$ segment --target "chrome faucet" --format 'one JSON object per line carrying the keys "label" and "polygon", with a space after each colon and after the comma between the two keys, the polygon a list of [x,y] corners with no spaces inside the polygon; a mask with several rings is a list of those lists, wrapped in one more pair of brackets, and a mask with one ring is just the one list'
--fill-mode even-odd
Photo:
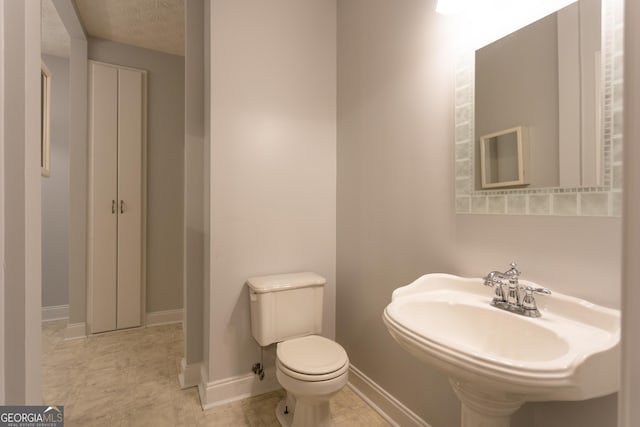
{"label": "chrome faucet", "polygon": [[536,288],[529,286],[522,286],[517,282],[521,273],[517,268],[516,262],[511,262],[510,269],[505,272],[493,271],[488,274],[484,279],[484,286],[495,287],[494,297],[491,302],[492,306],[529,317],[540,317],[541,315],[537,307],[533,293],[539,294],[550,295],[552,292],[545,288]]}

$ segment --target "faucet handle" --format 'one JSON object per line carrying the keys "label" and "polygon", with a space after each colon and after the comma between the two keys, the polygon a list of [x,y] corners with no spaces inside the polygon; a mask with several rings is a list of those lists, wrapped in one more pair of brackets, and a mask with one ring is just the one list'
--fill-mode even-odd
{"label": "faucet handle", "polygon": [[549,289],[541,287],[539,287],[535,288],[531,286],[527,286],[526,285],[525,290],[528,294],[532,294],[534,293],[544,295],[551,295],[552,293]]}
{"label": "faucet handle", "polygon": [[535,299],[533,295],[534,293],[539,294],[545,295],[549,295],[553,292],[545,288],[539,287],[535,288],[531,286],[527,286],[524,288],[525,292],[525,297],[524,295],[521,306],[526,310],[538,313],[532,317],[538,317],[539,315]]}

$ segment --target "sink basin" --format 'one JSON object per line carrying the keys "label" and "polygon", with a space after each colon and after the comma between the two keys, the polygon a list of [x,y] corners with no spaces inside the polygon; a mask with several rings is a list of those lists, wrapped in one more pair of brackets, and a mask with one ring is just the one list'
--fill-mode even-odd
{"label": "sink basin", "polygon": [[[389,308],[389,315],[407,328],[425,338],[460,350],[474,356],[479,360],[483,358],[493,363],[509,366],[513,365],[525,368],[528,363],[560,361],[569,355],[569,342],[556,332],[539,324],[528,322],[528,318],[509,316],[509,312],[487,309],[479,304],[484,304],[484,300],[462,302],[465,296],[450,292],[443,292],[438,295],[421,295],[401,301]],[[438,324],[447,326],[431,331],[432,327]],[[453,297],[454,301],[446,300]]]}
{"label": "sink basin", "polygon": [[[419,359],[445,372],[459,397],[463,400],[463,419],[465,398],[480,393],[483,399],[492,398],[513,403],[512,413],[525,401],[546,400],[581,400],[605,395],[618,391],[620,320],[619,311],[599,306],[580,299],[556,293],[536,297],[542,318],[530,318],[499,309],[489,305],[494,293],[478,278],[466,278],[445,274],[427,274],[408,285],[393,291],[392,301],[384,310],[383,319],[390,333],[401,346]],[[540,286],[531,282],[520,280],[521,285]]]}

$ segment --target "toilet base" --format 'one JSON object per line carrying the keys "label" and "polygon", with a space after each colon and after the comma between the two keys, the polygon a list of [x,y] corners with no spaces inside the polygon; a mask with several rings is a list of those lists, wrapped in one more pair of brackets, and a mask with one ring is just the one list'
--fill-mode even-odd
{"label": "toilet base", "polygon": [[[287,393],[286,404],[281,402],[278,407],[276,414],[281,425],[289,427],[331,427],[330,399],[342,389],[348,383],[348,364],[343,367],[336,377],[320,381],[305,381],[289,376],[283,369],[280,360],[276,358],[276,376],[279,383]],[[293,416],[285,416],[284,411],[287,407],[289,413],[293,412]]]}
{"label": "toilet base", "polygon": [[278,404],[276,408],[276,415],[277,419],[281,426],[286,427],[291,427],[293,420],[293,411],[291,407],[291,409],[287,408],[287,403],[286,399],[282,399]]}
{"label": "toilet base", "polygon": [[281,426],[286,427],[328,427],[332,426],[328,401],[321,402],[317,401],[310,402],[306,402],[294,399],[289,397],[280,401],[276,408],[276,416]]}

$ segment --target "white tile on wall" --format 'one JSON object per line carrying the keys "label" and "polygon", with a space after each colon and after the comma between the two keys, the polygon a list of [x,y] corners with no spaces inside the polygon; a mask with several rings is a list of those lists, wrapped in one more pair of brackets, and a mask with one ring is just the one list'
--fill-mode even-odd
{"label": "white tile on wall", "polygon": [[553,194],[553,215],[573,216],[578,214],[578,198],[577,194]]}
{"label": "white tile on wall", "polygon": [[488,196],[488,213],[495,214],[502,214],[506,213],[506,196]]}
{"label": "white tile on wall", "polygon": [[580,199],[581,211],[582,215],[589,216],[603,216],[607,215],[609,207],[609,193],[585,193],[581,195]]}
{"label": "white tile on wall", "polygon": [[612,192],[611,195],[611,205],[612,215],[617,217],[622,216],[623,197],[623,193],[619,191],[617,192]]}
{"label": "white tile on wall", "polygon": [[621,134],[622,130],[623,116],[622,107],[623,109],[623,85],[617,83],[613,85],[613,93],[612,108],[615,110],[613,116],[613,134]]}
{"label": "white tile on wall", "polygon": [[550,214],[550,209],[551,205],[550,200],[550,195],[546,194],[540,195],[529,195],[529,213],[535,215],[546,215]]}
{"label": "white tile on wall", "polygon": [[470,147],[468,140],[465,140],[455,144],[456,159],[468,159],[472,156],[470,156],[471,152]]}
{"label": "white tile on wall", "polygon": [[456,212],[459,213],[468,213],[471,211],[470,204],[471,202],[470,197],[457,197],[456,200]]}
{"label": "white tile on wall", "polygon": [[487,213],[487,198],[483,196],[479,196],[481,197],[472,197],[471,200],[471,212],[474,213]]}
{"label": "white tile on wall", "polygon": [[456,194],[459,195],[464,195],[469,194],[470,189],[469,186],[469,180],[470,179],[467,178],[463,179],[456,179],[455,184],[456,190]]}
{"label": "white tile on wall", "polygon": [[612,145],[611,149],[612,153],[612,161],[615,163],[622,162],[623,160],[623,149],[622,151],[623,144],[623,139],[621,135],[619,135],[612,138]]}
{"label": "white tile on wall", "polygon": [[468,123],[465,124],[459,125],[457,125],[455,131],[456,131],[455,135],[456,141],[458,141],[467,137],[470,133],[470,127]]}
{"label": "white tile on wall", "polygon": [[455,162],[456,172],[456,177],[460,178],[464,177],[468,177],[470,174],[471,168],[470,161],[468,160],[459,160]]}
{"label": "white tile on wall", "polygon": [[470,82],[471,78],[471,70],[467,67],[465,67],[465,64],[461,63],[459,69],[457,69],[456,74],[456,82],[457,82],[461,85],[467,84]]}
{"label": "white tile on wall", "polygon": [[472,98],[471,95],[471,90],[469,86],[466,86],[459,89],[457,89],[455,94],[456,98],[456,105],[460,105],[468,103],[470,103]]}
{"label": "white tile on wall", "polygon": [[613,166],[612,171],[612,188],[617,189],[621,189],[622,187],[622,164],[617,164]]}
{"label": "white tile on wall", "polygon": [[507,195],[507,214],[526,214],[527,210],[527,196],[523,195]]}
{"label": "white tile on wall", "polygon": [[466,107],[459,107],[455,109],[456,117],[455,115],[456,123],[468,122],[467,121],[469,120],[470,116],[470,109]]}

